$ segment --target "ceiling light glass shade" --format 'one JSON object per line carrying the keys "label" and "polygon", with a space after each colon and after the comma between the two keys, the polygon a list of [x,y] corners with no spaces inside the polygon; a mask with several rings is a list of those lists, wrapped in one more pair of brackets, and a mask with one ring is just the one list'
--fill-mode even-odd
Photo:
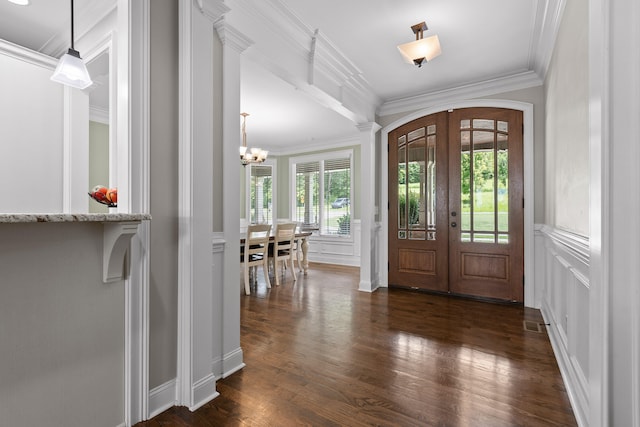
{"label": "ceiling light glass shade", "polygon": [[80,89],[85,89],[93,84],[87,69],[78,52],[70,48],[69,51],[62,56],[50,80]]}
{"label": "ceiling light glass shade", "polygon": [[404,59],[409,63],[415,64],[419,66],[425,61],[430,61],[441,54],[441,48],[437,34],[429,37],[417,40],[397,46]]}

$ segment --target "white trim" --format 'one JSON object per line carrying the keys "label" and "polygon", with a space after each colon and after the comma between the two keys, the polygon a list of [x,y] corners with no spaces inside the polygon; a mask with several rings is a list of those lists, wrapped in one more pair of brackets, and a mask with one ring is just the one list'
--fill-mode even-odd
{"label": "white trim", "polygon": [[222,378],[225,378],[242,369],[246,366],[243,360],[243,352],[241,348],[238,348],[224,355],[222,361],[222,369],[218,372],[222,372]]}
{"label": "white trim", "polygon": [[216,390],[216,378],[214,374],[208,374],[208,375],[195,382],[192,389],[191,395],[193,396],[192,400],[194,403],[188,407],[190,411],[194,411],[215,398],[220,395]]}
{"label": "white trim", "polygon": [[494,94],[540,86],[543,84],[543,80],[533,71],[529,71],[509,76],[461,86],[455,88],[436,91],[417,95],[396,100],[390,100],[384,103],[378,110],[378,115],[383,116],[416,110],[429,108],[430,111],[434,111],[434,106],[448,104],[452,102],[463,102],[472,98],[477,98]]}
{"label": "white trim", "polygon": [[590,385],[586,373],[590,367],[580,364],[589,358],[588,342],[591,336],[589,317],[589,309],[583,301],[591,297],[589,278],[589,240],[585,237],[546,225],[538,226],[537,236],[543,237],[537,240],[537,251],[539,258],[535,260],[538,274],[545,279],[538,290],[542,304],[540,308],[546,324],[549,337],[578,425],[583,426],[589,425],[590,401]]}
{"label": "white trim", "polygon": [[566,4],[566,0],[544,0],[538,2],[538,13],[542,15],[542,19],[536,18],[536,24],[532,34],[538,35],[538,39],[533,42],[535,43],[532,47],[534,54],[532,67],[540,78],[544,80],[554,51],[555,43],[560,26],[563,12]]}
{"label": "white trim", "polygon": [[[91,50],[91,55],[97,55],[106,49],[109,53],[110,93],[109,107],[110,135],[110,184],[123,189],[119,194],[118,212],[150,213],[149,187],[150,161],[149,120],[149,32],[150,0],[133,1],[119,0],[117,8],[117,29],[101,40],[98,47]],[[130,244],[131,272],[125,283],[125,418],[128,426],[149,417],[149,282],[150,278],[149,265],[150,223],[144,220],[138,227],[138,232]],[[116,95],[124,88],[127,92],[121,96]]]}
{"label": "white trim", "polygon": [[589,422],[590,427],[607,427],[609,423],[609,351],[610,347],[609,330],[610,326],[609,311],[609,284],[607,278],[609,274],[609,256],[610,250],[608,236],[610,232],[610,218],[606,206],[610,206],[609,150],[606,135],[609,131],[608,108],[609,93],[608,48],[610,35],[608,0],[589,0],[588,60],[589,64],[589,193],[590,275],[590,305],[589,384],[590,390],[589,401],[590,405]]}
{"label": "white trim", "polygon": [[101,108],[93,106],[90,106],[89,115],[89,120],[95,122],[107,125],[109,125],[109,113],[108,109]]}
{"label": "white trim", "polygon": [[341,149],[360,145],[360,139],[356,136],[348,137],[335,139],[321,140],[316,140],[302,144],[296,144],[295,146],[287,147],[282,147],[282,150],[274,149],[276,150],[270,150],[270,154],[277,156],[290,156],[318,151],[323,151],[335,149]]}
{"label": "white trim", "polygon": [[54,58],[28,49],[19,45],[0,39],[0,54],[8,56],[30,64],[42,67],[54,71],[58,61]]}
{"label": "white trim", "polygon": [[168,409],[176,405],[176,380],[175,378],[167,382],[156,387],[149,392],[149,409],[148,420],[158,415]]}
{"label": "white trim", "polygon": [[[534,152],[533,148],[534,142],[533,104],[508,100],[479,99],[475,100],[458,101],[439,105],[415,112],[409,114],[384,127],[382,131],[380,152],[381,156],[381,198],[380,202],[383,207],[388,203],[388,154],[387,150],[388,134],[398,127],[415,119],[431,114],[452,109],[482,107],[505,108],[523,111],[524,134],[523,139],[523,162],[525,207],[524,212],[524,269],[526,281],[530,286],[525,286],[524,304],[528,307],[535,307],[534,246],[534,227],[533,218],[535,201],[534,196]],[[380,237],[380,266],[386,266],[388,261],[388,209],[381,209],[380,221],[382,225]],[[388,288],[388,270],[382,267],[380,277],[380,286]]]}

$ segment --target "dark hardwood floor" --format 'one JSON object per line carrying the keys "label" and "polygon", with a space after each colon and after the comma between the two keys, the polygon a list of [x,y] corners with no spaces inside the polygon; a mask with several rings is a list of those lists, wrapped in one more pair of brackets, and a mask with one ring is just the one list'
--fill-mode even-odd
{"label": "dark hardwood floor", "polygon": [[173,408],[136,427],[181,426],[445,426],[572,426],[576,423],[544,326],[541,333],[523,330],[523,319],[543,323],[539,311],[512,305],[503,305],[396,289],[381,289],[371,294],[358,291],[358,268],[313,264],[307,277],[299,275],[296,284],[288,275],[280,287],[267,290],[261,280],[249,296],[241,295],[241,341],[246,368],[216,383],[220,396],[192,413],[182,406]]}

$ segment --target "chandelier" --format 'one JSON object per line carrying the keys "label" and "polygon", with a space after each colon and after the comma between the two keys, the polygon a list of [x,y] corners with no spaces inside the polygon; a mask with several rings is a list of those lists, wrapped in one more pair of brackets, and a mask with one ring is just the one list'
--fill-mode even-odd
{"label": "chandelier", "polygon": [[242,146],[239,148],[240,160],[243,166],[245,166],[250,163],[261,163],[265,161],[269,152],[258,148],[252,148],[248,149],[246,143],[246,118],[249,114],[244,112],[240,114],[243,118],[242,127]]}

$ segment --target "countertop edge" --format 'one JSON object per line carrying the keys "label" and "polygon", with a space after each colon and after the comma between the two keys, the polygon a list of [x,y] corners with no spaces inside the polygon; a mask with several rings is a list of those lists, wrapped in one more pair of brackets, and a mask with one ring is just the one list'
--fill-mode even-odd
{"label": "countertop edge", "polygon": [[116,213],[110,214],[88,213],[73,214],[53,213],[2,213],[0,216],[0,223],[8,224],[13,223],[51,223],[74,222],[116,222],[139,221],[146,221],[151,220],[151,214],[138,214]]}

